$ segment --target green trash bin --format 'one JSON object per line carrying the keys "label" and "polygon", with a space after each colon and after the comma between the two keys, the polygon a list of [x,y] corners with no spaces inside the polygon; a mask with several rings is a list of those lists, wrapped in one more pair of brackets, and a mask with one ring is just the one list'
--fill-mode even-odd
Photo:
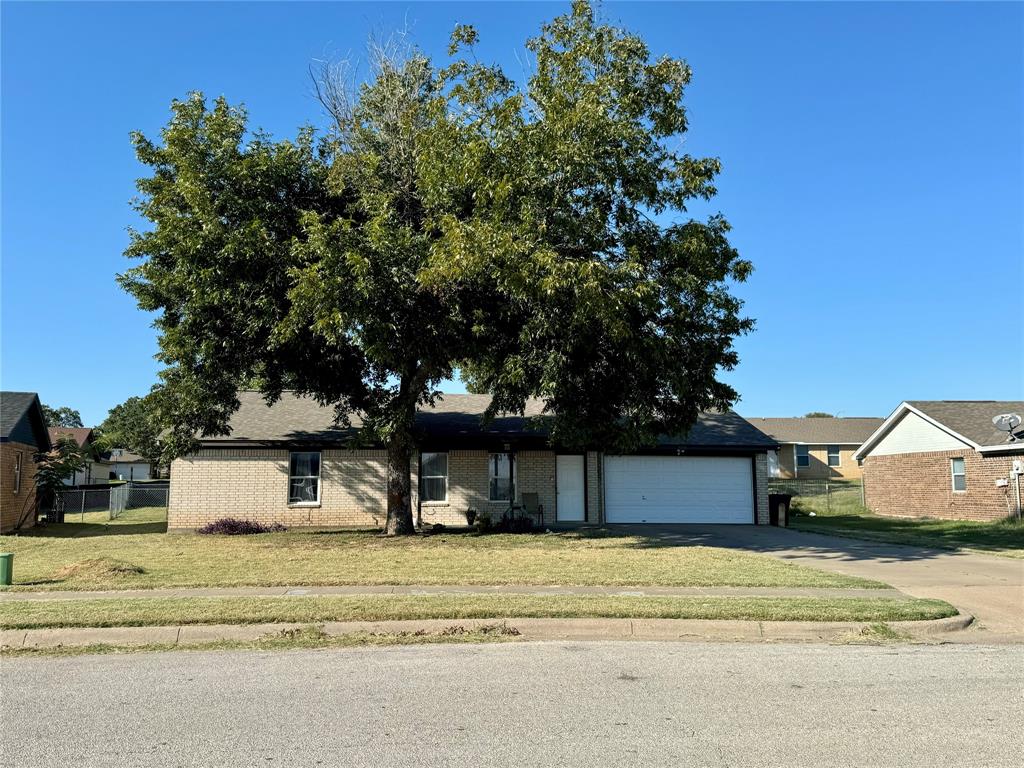
{"label": "green trash bin", "polygon": [[13,563],[14,553],[0,553],[0,586],[8,586],[12,584],[13,578]]}

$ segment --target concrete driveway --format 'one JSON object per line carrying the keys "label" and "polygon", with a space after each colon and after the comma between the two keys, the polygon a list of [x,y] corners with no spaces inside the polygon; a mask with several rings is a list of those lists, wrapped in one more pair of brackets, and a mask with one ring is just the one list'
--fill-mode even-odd
{"label": "concrete driveway", "polygon": [[657,526],[610,526],[618,530],[626,530],[649,539],[652,546],[703,545],[738,549],[765,554],[802,565],[885,582],[912,596],[944,599],[977,619],[977,629],[969,634],[975,642],[983,639],[1024,641],[1024,560],[956,551],[879,543],[772,527],[724,525],[661,525]]}

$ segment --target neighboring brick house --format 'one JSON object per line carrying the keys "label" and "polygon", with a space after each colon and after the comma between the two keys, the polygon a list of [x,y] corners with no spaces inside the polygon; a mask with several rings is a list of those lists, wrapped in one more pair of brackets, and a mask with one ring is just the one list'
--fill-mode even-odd
{"label": "neighboring brick house", "polygon": [[863,471],[853,455],[861,445],[882,423],[884,419],[873,417],[800,417],[766,418],[747,418],[753,425],[779,443],[781,448],[774,457],[770,456],[770,477],[791,479],[859,479]]}
{"label": "neighboring brick house", "polygon": [[50,451],[51,445],[38,395],[30,392],[0,392],[0,534],[30,527],[35,524],[36,512],[35,457],[37,453]]}
{"label": "neighboring brick house", "polygon": [[856,456],[863,461],[866,505],[873,511],[882,515],[980,520],[997,520],[1020,512],[1021,476],[1024,471],[1024,428],[1018,427],[1012,439],[1010,433],[998,430],[993,424],[993,417],[1007,413],[1024,414],[1024,401],[905,401],[895,410],[857,452]]}
{"label": "neighboring brick house", "polygon": [[[686,438],[664,438],[651,450],[628,456],[605,455],[595,450],[565,452],[550,444],[544,431],[533,428],[524,416],[498,417],[485,427],[480,419],[490,401],[487,396],[448,394],[417,415],[418,450],[412,461],[414,515],[421,524],[465,525],[467,509],[499,516],[526,493],[536,493],[544,509],[544,525],[576,525],[584,523],[677,522],[767,523],[767,452],[777,444],[734,413],[704,413]],[[258,392],[240,392],[240,408],[232,417],[228,435],[201,438],[199,451],[171,463],[168,528],[190,530],[222,517],[237,517],[289,526],[332,527],[381,527],[386,517],[386,454],[380,447],[349,447],[361,423],[354,414],[350,430],[334,426],[333,410],[288,392],[269,408]],[[540,402],[530,402],[526,417],[541,416]]]}

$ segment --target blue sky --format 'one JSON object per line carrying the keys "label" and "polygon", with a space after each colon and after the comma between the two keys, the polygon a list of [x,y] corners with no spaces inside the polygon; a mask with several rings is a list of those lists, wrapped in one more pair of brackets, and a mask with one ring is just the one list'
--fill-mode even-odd
{"label": "blue sky", "polygon": [[[687,151],[721,157],[720,195],[707,210],[721,210],[734,226],[733,241],[757,271],[739,290],[758,329],[738,343],[742,364],[726,378],[741,392],[740,414],[795,416],[814,409],[853,415],[885,415],[903,399],[1021,399],[1024,395],[1024,323],[1020,302],[1024,263],[1024,8],[1021,4],[607,3],[603,13],[644,36],[654,52],[687,58],[695,73],[686,101],[692,118]],[[156,338],[148,317],[115,284],[114,275],[125,268],[126,226],[138,224],[128,206],[140,168],[133,157],[128,133],[136,128],[156,137],[172,99],[195,89],[247,104],[253,124],[286,138],[303,122],[324,123],[308,86],[307,65],[315,58],[361,51],[368,34],[410,26],[415,42],[441,62],[450,29],[459,22],[477,25],[481,54],[520,76],[524,40],[568,4],[78,3],[2,3],[2,338],[0,387],[39,392],[45,403],[77,407],[88,424],[99,423],[114,404],[147,391],[156,379]]]}

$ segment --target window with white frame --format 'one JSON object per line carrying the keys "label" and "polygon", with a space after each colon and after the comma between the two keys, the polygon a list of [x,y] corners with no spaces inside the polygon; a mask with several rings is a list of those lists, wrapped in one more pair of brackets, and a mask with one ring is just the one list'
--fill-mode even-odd
{"label": "window with white frame", "polygon": [[23,462],[23,451],[19,451],[15,453],[14,473],[13,484],[13,493],[17,494],[20,490],[22,472]]}
{"label": "window with white frame", "polygon": [[489,455],[489,501],[511,501],[513,490],[512,458],[510,453],[495,453]]}
{"label": "window with white frame", "polygon": [[952,489],[956,492],[964,492],[967,490],[965,461],[963,458],[952,458],[951,463]]}
{"label": "window with white frame", "polygon": [[288,504],[317,504],[320,500],[320,486],[321,454],[317,452],[292,452],[290,456]]}
{"label": "window with white frame", "polygon": [[829,467],[837,467],[841,466],[841,461],[840,446],[836,445],[829,445],[827,448],[827,463]]}
{"label": "window with white frame", "polygon": [[796,445],[796,463],[797,467],[809,467],[810,463],[809,447],[806,445]]}
{"label": "window with white frame", "polygon": [[448,480],[448,454],[437,452],[423,452],[421,456],[420,475],[420,499],[424,502],[442,502],[447,501]]}

